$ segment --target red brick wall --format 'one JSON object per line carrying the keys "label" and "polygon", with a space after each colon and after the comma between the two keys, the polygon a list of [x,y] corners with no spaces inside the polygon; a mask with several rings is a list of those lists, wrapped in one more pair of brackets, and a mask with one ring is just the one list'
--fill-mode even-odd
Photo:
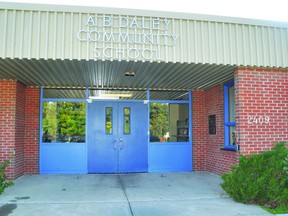
{"label": "red brick wall", "polygon": [[[224,98],[223,85],[220,85],[205,91],[193,91],[193,102],[192,104],[193,110],[192,114],[193,118],[193,171],[205,171],[212,172],[218,174],[229,171],[232,164],[237,164],[238,160],[238,154],[235,152],[223,150],[219,149],[224,146]],[[216,115],[216,135],[209,135],[208,126],[208,121],[209,115]]]}
{"label": "red brick wall", "polygon": [[[206,109],[205,116],[205,121],[207,125],[206,135],[207,137],[207,141],[206,162],[207,166],[206,171],[211,172],[218,174],[223,174],[221,173],[230,171],[230,166],[238,163],[238,153],[234,151],[221,150],[220,148],[223,148],[224,144],[224,94],[223,85],[219,85],[211,89],[205,91],[205,105]],[[216,135],[210,135],[208,129],[208,119],[209,115],[216,115]]]}
{"label": "red brick wall", "polygon": [[[245,68],[240,68],[235,71],[236,128],[237,138],[237,143],[240,147],[240,153],[247,155],[254,153],[260,153],[266,150],[270,150],[274,144],[280,141],[288,142],[288,70],[277,70]],[[194,171],[206,171],[213,172],[217,174],[230,170],[230,165],[237,164],[238,158],[238,154],[235,152],[220,150],[224,142],[224,122],[223,103],[224,105],[223,85],[220,85],[205,91],[193,91],[193,165]],[[208,115],[216,114],[217,131],[217,135],[209,135],[208,130]],[[269,122],[265,122],[265,118],[269,117]],[[257,124],[254,120],[255,116],[257,120]],[[252,118],[249,122],[247,118]],[[262,117],[264,121],[262,124]]]}
{"label": "red brick wall", "polygon": [[25,100],[26,94],[25,90],[26,90],[25,86],[19,82],[16,82],[16,104],[15,125],[15,160],[14,164],[15,168],[14,178],[16,178],[23,175],[24,173],[24,153],[25,133]]}
{"label": "red brick wall", "polygon": [[25,164],[24,169],[26,174],[38,174],[39,166],[39,142],[40,112],[40,90],[35,88],[27,88],[26,91],[26,101],[25,108],[26,106],[25,125],[25,147],[24,151],[25,159]]}
{"label": "red brick wall", "polygon": [[26,173],[33,174],[38,173],[39,149],[38,151],[39,141],[39,119],[40,91],[39,89],[27,88],[19,82],[12,80],[0,80],[0,162],[10,158],[13,151],[15,153],[7,170],[7,173],[10,179],[16,178]]}
{"label": "red brick wall", "polygon": [[[248,155],[254,153],[260,153],[266,150],[270,150],[277,141],[288,141],[288,70],[276,70],[245,68],[240,68],[235,71],[236,103],[236,130],[241,154]],[[269,122],[259,123],[265,116],[269,117]],[[253,120],[248,122],[248,118],[252,118]],[[258,122],[254,122],[254,117]]]}
{"label": "red brick wall", "polygon": [[206,134],[207,128],[206,121],[204,121],[205,117],[205,93],[202,91],[193,91],[192,94],[192,114],[193,136],[193,171],[205,171],[206,169]]}
{"label": "red brick wall", "polygon": [[[11,155],[11,153],[15,151],[15,124],[16,102],[16,81],[12,80],[0,80],[0,162],[9,159]],[[14,164],[15,158],[13,158],[10,164],[6,173],[12,178],[14,177]]]}
{"label": "red brick wall", "polygon": [[0,123],[1,121],[0,130],[0,161],[6,160],[11,158],[11,152],[15,153],[8,168],[6,173],[8,174],[9,178],[13,179],[18,177],[24,174],[24,154],[25,132],[25,125],[24,127],[25,119],[25,86],[19,82],[12,80],[0,80]]}

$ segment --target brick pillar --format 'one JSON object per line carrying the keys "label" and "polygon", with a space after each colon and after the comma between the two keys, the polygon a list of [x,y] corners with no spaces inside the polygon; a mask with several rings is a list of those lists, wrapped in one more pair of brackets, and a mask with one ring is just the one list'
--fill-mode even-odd
{"label": "brick pillar", "polygon": [[40,112],[39,108],[40,104],[40,90],[33,88],[27,88],[19,82],[14,80],[0,80],[0,162],[7,159],[10,159],[11,153],[15,153],[7,170],[7,173],[10,179],[14,179],[26,173],[33,174],[38,174],[39,154],[39,118]]}
{"label": "brick pillar", "polygon": [[24,151],[25,159],[25,174],[38,174],[39,172],[39,146],[40,116],[40,90],[36,88],[27,88],[26,91],[26,101],[25,105],[26,109],[25,118],[25,147]]}
{"label": "brick pillar", "polygon": [[9,178],[13,179],[23,175],[24,171],[24,132],[25,110],[25,86],[18,82],[13,80],[0,80],[0,123],[1,121],[0,130],[0,162],[7,159],[11,158],[11,153],[14,152],[15,154],[8,168],[7,173]]}
{"label": "brick pillar", "polygon": [[207,127],[205,119],[205,94],[203,91],[195,90],[196,91],[192,91],[192,110],[193,138],[193,151],[193,171],[206,171],[206,135]]}
{"label": "brick pillar", "polygon": [[235,72],[236,102],[236,130],[238,139],[237,141],[240,146],[240,153],[246,155],[256,153],[260,153],[266,150],[270,150],[274,144],[280,141],[288,141],[288,70],[263,69],[243,68],[238,68]]}
{"label": "brick pillar", "polygon": [[15,159],[14,163],[15,169],[14,178],[16,178],[23,175],[24,173],[24,154],[25,134],[25,107],[26,87],[22,84],[20,82],[16,82],[16,106],[15,127]]}

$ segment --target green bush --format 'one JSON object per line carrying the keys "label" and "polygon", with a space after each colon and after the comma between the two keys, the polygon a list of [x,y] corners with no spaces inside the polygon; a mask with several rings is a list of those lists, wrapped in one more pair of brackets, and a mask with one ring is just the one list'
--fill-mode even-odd
{"label": "green bush", "polygon": [[1,164],[0,165],[0,196],[3,193],[6,188],[12,186],[14,183],[11,181],[9,181],[7,180],[8,176],[3,172],[5,171],[7,167],[10,162],[10,160],[6,160]]}
{"label": "green bush", "polygon": [[288,153],[286,157],[285,156],[284,165],[284,171],[286,172],[287,176],[288,179]]}
{"label": "green bush", "polygon": [[238,166],[232,166],[231,172],[223,174],[222,179],[224,180],[221,185],[224,190],[236,201],[244,203],[255,204],[270,208],[276,208],[281,205],[288,206],[288,150],[286,148],[284,143],[277,143],[271,151],[267,151],[262,153],[249,156],[240,155]]}

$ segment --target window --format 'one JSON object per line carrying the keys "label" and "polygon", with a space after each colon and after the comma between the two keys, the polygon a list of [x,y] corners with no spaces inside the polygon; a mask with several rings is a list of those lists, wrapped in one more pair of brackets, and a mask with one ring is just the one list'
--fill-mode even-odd
{"label": "window", "polygon": [[85,143],[85,132],[86,110],[86,106],[85,102],[44,102],[43,105],[42,138],[42,142],[49,143]]}
{"label": "window", "polygon": [[112,107],[106,107],[105,110],[105,133],[108,134],[112,134],[113,128],[113,111]]}
{"label": "window", "polygon": [[224,145],[225,149],[237,150],[236,149],[236,134],[235,125],[236,127],[235,118],[235,94],[234,81],[231,82],[224,85]]}
{"label": "window", "polygon": [[130,112],[131,114],[130,109],[129,107],[125,107],[124,110],[124,134],[130,134],[131,131],[130,130],[131,127],[130,126],[131,122],[130,117]]}
{"label": "window", "polygon": [[189,123],[188,119],[189,114],[188,109],[188,104],[160,103],[150,103],[150,142],[189,142]]}

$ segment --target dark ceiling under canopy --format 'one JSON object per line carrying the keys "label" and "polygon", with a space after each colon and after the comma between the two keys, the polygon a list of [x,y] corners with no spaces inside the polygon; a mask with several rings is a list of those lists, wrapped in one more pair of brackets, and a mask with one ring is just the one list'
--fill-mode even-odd
{"label": "dark ceiling under canopy", "polygon": [[27,86],[51,88],[64,88],[66,89],[73,88],[108,89],[121,90],[144,90],[148,89],[161,90],[203,90],[208,89],[216,85],[225,83],[233,79],[235,66],[228,65],[200,64],[153,62],[117,61],[96,61],[92,60],[88,61],[68,60],[46,60],[42,59],[38,60],[34,59],[0,59],[0,79],[14,79],[18,80]]}

